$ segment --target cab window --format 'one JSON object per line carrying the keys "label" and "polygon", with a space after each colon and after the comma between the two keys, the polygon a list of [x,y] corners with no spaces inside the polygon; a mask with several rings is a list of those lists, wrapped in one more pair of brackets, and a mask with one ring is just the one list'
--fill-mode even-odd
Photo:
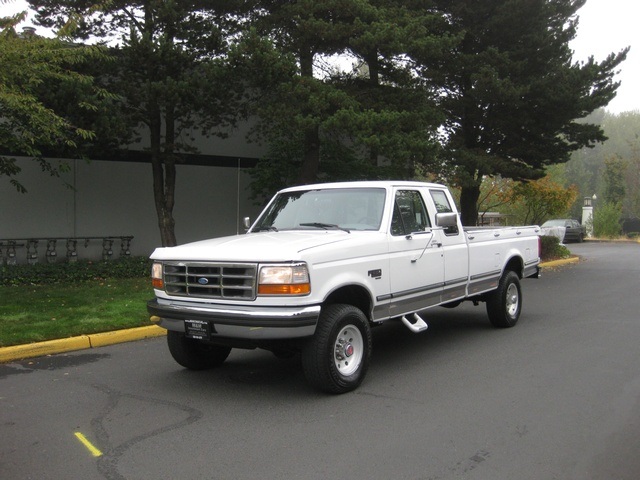
{"label": "cab window", "polygon": [[407,235],[413,232],[422,231],[432,226],[426,210],[422,197],[418,191],[412,190],[399,190],[396,194],[394,205],[394,212],[392,218],[391,233],[396,236]]}

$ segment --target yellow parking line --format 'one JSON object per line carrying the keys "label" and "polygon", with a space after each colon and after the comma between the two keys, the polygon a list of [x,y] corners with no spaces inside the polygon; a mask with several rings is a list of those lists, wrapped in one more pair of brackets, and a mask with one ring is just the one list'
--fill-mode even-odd
{"label": "yellow parking line", "polygon": [[78,439],[90,452],[94,457],[98,457],[102,456],[102,452],[98,449],[80,432],[75,432],[75,434],[74,434]]}

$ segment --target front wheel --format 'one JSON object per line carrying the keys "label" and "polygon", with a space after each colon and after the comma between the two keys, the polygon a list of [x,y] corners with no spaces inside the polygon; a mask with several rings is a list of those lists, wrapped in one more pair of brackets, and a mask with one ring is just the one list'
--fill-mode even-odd
{"label": "front wheel", "polygon": [[520,281],[518,275],[512,271],[506,271],[500,280],[497,289],[489,294],[486,303],[487,313],[490,321],[495,327],[502,328],[506,328],[513,327],[517,322],[521,313],[522,303],[522,299]]}
{"label": "front wheel", "polygon": [[203,370],[212,368],[221,365],[230,354],[231,348],[223,346],[213,345],[207,344],[197,340],[186,338],[183,333],[169,330],[167,333],[167,341],[170,352],[175,361],[183,367],[193,370]]}
{"label": "front wheel", "polygon": [[371,333],[368,321],[362,311],[352,305],[332,304],[323,308],[315,334],[305,346],[302,353],[302,363],[305,376],[311,385],[321,390],[331,393],[345,393],[355,389],[362,383],[367,371],[371,354],[372,342]]}

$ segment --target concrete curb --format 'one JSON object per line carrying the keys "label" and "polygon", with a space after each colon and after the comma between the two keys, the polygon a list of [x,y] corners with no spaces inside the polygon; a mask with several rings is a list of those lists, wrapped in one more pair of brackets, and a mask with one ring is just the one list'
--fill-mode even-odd
{"label": "concrete curb", "polygon": [[[93,334],[68,338],[0,348],[0,364],[30,358],[99,347],[166,335],[166,330],[154,325],[150,326]],[[578,256],[566,259],[546,262],[540,264],[541,268],[550,268],[579,262]]]}
{"label": "concrete curb", "polygon": [[99,347],[166,335],[166,330],[160,327],[153,325],[152,326],[142,327],[116,331],[100,333],[68,338],[0,348],[0,363],[6,363],[29,358]]}
{"label": "concrete curb", "polygon": [[542,269],[547,268],[551,268],[555,267],[570,264],[577,263],[581,260],[580,259],[579,257],[569,257],[571,258],[562,259],[541,263],[540,266]]}

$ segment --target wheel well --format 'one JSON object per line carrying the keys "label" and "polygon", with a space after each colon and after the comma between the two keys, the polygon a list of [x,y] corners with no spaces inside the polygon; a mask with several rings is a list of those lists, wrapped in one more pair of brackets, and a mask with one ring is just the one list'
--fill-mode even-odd
{"label": "wheel well", "polygon": [[372,300],[370,294],[364,287],[356,285],[347,285],[349,286],[344,286],[332,292],[325,301],[324,304],[337,304],[335,303],[348,304],[354,306],[361,310],[368,319],[371,320]]}
{"label": "wheel well", "polygon": [[523,259],[517,256],[511,258],[507,263],[503,272],[512,271],[516,273],[521,280],[523,276],[524,266]]}

